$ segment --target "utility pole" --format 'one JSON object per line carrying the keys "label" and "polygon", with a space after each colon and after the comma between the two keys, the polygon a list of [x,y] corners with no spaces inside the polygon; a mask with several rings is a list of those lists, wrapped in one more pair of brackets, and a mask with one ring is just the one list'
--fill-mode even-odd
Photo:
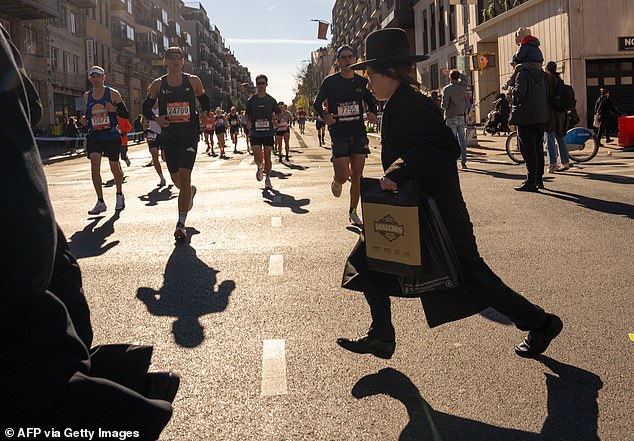
{"label": "utility pole", "polygon": [[[463,12],[463,20],[464,42],[463,46],[464,56],[464,73],[467,86],[467,95],[473,105],[474,99],[474,87],[471,81],[471,69],[470,65],[471,61],[469,33],[469,4],[470,0],[460,0]],[[475,110],[472,106],[465,115],[466,121],[466,132],[465,134],[467,146],[478,146],[476,127],[475,129]]]}

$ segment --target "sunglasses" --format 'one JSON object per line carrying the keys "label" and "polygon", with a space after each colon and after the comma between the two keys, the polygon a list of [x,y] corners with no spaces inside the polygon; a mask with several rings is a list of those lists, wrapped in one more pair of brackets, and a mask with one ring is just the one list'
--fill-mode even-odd
{"label": "sunglasses", "polygon": [[264,86],[268,84],[265,82],[256,82],[256,85],[259,86]]}
{"label": "sunglasses", "polygon": [[168,60],[179,60],[183,58],[183,56],[179,54],[169,54],[171,55],[167,55],[166,58]]}

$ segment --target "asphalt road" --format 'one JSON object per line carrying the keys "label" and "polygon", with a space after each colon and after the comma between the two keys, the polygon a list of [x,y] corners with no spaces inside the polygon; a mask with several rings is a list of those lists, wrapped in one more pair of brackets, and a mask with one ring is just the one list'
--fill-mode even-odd
{"label": "asphalt road", "polygon": [[[340,200],[330,194],[330,150],[319,147],[311,124],[305,136],[291,133],[291,162],[274,162],[273,192],[264,191],[248,154],[232,155],[226,161],[199,154],[192,180],[199,190],[187,221],[191,243],[174,246],[177,191],[172,187],[159,189],[145,144],[130,147],[131,168],[124,167],[126,207],[119,215],[114,212],[114,187],[108,183],[104,191],[109,210],[101,216],[87,216],[95,201],[87,159],[78,158],[45,166],[56,216],[80,262],[97,343],[135,343],[154,344],[153,369],[177,371],[183,379],[174,404],[175,414],[161,437],[165,440],[571,440],[633,440],[634,343],[627,334],[634,333],[634,152],[604,148],[595,159],[556,176],[547,175],[546,190],[536,194],[516,193],[512,187],[523,177],[524,167],[509,163],[498,138],[481,138],[479,148],[471,149],[469,168],[459,174],[482,256],[506,283],[564,320],[564,330],[540,360],[520,359],[512,348],[524,335],[493,310],[429,330],[418,300],[394,299],[393,318],[397,334],[397,350],[391,361],[348,353],[335,345],[336,336],[358,336],[366,332],[370,317],[363,296],[340,288],[343,263],[358,237],[347,225],[347,184]],[[378,142],[374,137],[365,176],[381,176]],[[104,181],[111,178],[104,161]],[[238,147],[245,151],[244,137]]]}

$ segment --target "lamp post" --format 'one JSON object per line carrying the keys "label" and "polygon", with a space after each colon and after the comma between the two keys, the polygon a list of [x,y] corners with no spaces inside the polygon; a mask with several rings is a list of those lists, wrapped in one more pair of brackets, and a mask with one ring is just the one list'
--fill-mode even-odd
{"label": "lamp post", "polygon": [[467,95],[472,106],[467,111],[465,116],[466,120],[466,132],[465,134],[467,146],[478,146],[476,127],[475,129],[475,109],[473,108],[474,96],[474,87],[471,80],[471,68],[470,64],[471,60],[469,48],[470,47],[469,34],[469,4],[473,0],[460,0],[463,11],[463,22],[464,40],[463,44],[464,58],[464,73],[467,86]]}

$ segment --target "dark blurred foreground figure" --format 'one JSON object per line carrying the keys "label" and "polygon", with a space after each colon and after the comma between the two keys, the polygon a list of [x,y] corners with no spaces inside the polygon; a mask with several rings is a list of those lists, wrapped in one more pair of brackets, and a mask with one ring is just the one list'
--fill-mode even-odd
{"label": "dark blurred foreground figure", "polygon": [[3,209],[0,224],[5,234],[0,255],[0,330],[3,360],[0,370],[0,389],[5,407],[1,420],[14,427],[66,428],[124,430],[138,431],[137,439],[156,440],[171,417],[173,400],[179,385],[178,376],[170,373],[147,373],[153,348],[146,346],[108,345],[91,348],[92,334],[89,309],[84,296],[79,268],[54,217],[40,160],[31,128],[41,118],[42,108],[37,93],[23,69],[18,51],[12,44],[5,29],[0,25],[0,137],[3,141],[4,158],[0,163],[0,182],[4,189],[0,198]]}
{"label": "dark blurred foreground figure", "polygon": [[[463,283],[456,288],[426,292],[420,296],[428,324],[432,327],[470,316],[490,307],[507,316],[519,329],[529,332],[523,342],[515,346],[515,352],[521,357],[533,357],[545,351],[550,343],[562,330],[563,324],[559,317],[545,312],[510,288],[489,268],[479,254],[468,212],[461,192],[456,162],[461,150],[450,128],[445,125],[440,110],[431,100],[420,93],[411,72],[413,63],[424,60],[427,56],[410,56],[407,34],[403,30],[392,28],[373,32],[366,39],[366,61],[352,65],[352,69],[368,69],[369,87],[377,100],[386,102],[383,115],[382,146],[381,156],[384,174],[379,183],[383,191],[396,191],[400,185],[411,179],[418,181],[420,191],[433,197],[441,214],[462,268]],[[354,353],[369,353],[381,358],[390,359],[395,349],[395,332],[391,321],[390,296],[402,295],[398,276],[367,270],[365,244],[362,236],[346,262],[342,284],[344,288],[363,292],[369,305],[372,322],[367,334],[355,339],[339,338],[336,343]]]}

